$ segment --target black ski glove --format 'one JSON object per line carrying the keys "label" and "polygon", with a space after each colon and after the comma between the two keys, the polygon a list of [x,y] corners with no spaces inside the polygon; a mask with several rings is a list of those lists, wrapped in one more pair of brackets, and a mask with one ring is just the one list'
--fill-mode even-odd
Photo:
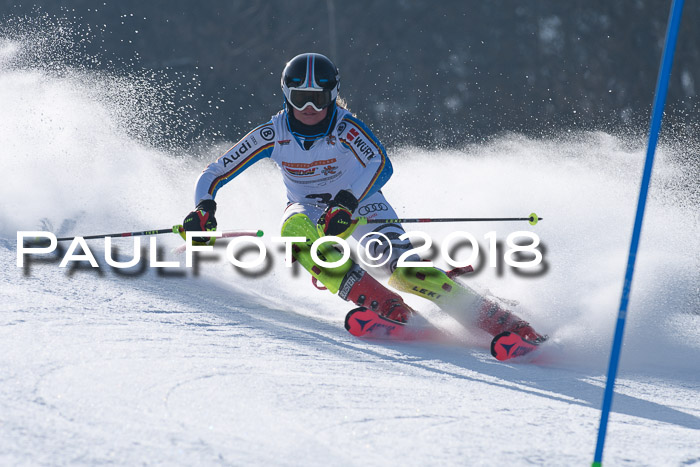
{"label": "black ski glove", "polygon": [[[197,205],[196,209],[188,214],[183,222],[183,227],[185,231],[215,231],[217,226],[217,222],[214,216],[217,208],[215,200],[203,200]],[[210,242],[211,238],[199,237],[193,237],[193,242],[197,244],[206,244]]]}
{"label": "black ski glove", "polygon": [[319,219],[317,225],[319,232],[328,235],[343,237],[343,233],[346,233],[351,226],[351,222],[352,214],[358,205],[358,201],[353,194],[345,190],[341,190],[330,203]]}

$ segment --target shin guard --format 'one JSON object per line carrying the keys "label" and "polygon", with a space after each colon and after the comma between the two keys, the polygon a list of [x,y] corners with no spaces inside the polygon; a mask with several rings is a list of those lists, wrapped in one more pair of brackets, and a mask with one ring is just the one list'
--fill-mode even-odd
{"label": "shin guard", "polygon": [[442,308],[449,310],[455,307],[472,307],[482,300],[480,296],[470,288],[453,280],[442,270],[432,267],[398,267],[391,276],[389,280],[389,285],[401,291],[412,293],[432,301]]}
{"label": "shin guard", "polygon": [[534,331],[529,324],[495,301],[483,297],[469,287],[453,280],[442,270],[431,267],[412,267],[406,268],[398,267],[390,277],[389,284],[399,290],[412,293],[432,301],[462,324],[468,327],[476,326],[490,334],[495,335],[508,331],[516,332],[525,338],[534,342],[543,337]]}
{"label": "shin guard", "polygon": [[[304,237],[307,241],[293,244],[292,249],[292,255],[296,260],[332,293],[337,293],[345,276],[355,263],[350,259],[336,268],[327,268],[316,264],[310,253],[313,242],[320,238],[316,227],[306,215],[299,213],[292,216],[285,221],[282,227],[282,236],[290,237],[291,236]],[[335,262],[341,260],[343,255],[329,243],[323,243],[318,250],[318,258],[328,262]]]}

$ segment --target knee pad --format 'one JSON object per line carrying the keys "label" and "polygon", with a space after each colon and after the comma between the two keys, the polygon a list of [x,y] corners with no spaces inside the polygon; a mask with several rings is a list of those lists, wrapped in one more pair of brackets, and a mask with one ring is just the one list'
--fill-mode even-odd
{"label": "knee pad", "polygon": [[[299,213],[291,216],[284,223],[281,230],[281,235],[287,237],[294,236],[303,237],[307,240],[302,243],[294,243],[292,247],[292,255],[296,260],[332,293],[337,293],[343,279],[354,263],[350,258],[338,267],[331,268],[322,267],[315,262],[311,256],[311,248],[313,243],[320,238],[315,225],[311,221],[305,214]],[[342,254],[329,243],[324,243],[318,249],[318,258],[328,262],[336,262],[342,259]]]}

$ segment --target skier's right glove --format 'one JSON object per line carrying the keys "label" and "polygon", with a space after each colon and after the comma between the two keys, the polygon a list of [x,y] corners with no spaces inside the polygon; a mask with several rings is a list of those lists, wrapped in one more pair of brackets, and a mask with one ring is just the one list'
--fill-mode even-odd
{"label": "skier's right glove", "polygon": [[[213,200],[203,200],[197,205],[196,209],[188,214],[183,222],[183,227],[185,231],[215,231],[217,226],[217,222],[215,218],[216,207],[216,202]],[[193,244],[198,245],[213,244],[214,238],[197,237],[193,237]]]}
{"label": "skier's right glove", "polygon": [[358,207],[358,201],[351,192],[341,189],[330,203],[317,222],[317,229],[320,235],[327,235],[338,236],[342,238],[347,238],[354,230],[352,222],[352,212]]}

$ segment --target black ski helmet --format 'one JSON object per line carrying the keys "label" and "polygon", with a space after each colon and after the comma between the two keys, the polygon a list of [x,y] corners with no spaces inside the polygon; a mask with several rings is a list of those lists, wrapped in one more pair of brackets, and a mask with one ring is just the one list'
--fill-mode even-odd
{"label": "black ski helmet", "polygon": [[319,111],[335,102],[338,94],[339,84],[339,75],[338,70],[331,60],[323,55],[315,53],[305,53],[296,56],[287,63],[282,74],[281,85],[287,104],[301,111],[309,105]]}

